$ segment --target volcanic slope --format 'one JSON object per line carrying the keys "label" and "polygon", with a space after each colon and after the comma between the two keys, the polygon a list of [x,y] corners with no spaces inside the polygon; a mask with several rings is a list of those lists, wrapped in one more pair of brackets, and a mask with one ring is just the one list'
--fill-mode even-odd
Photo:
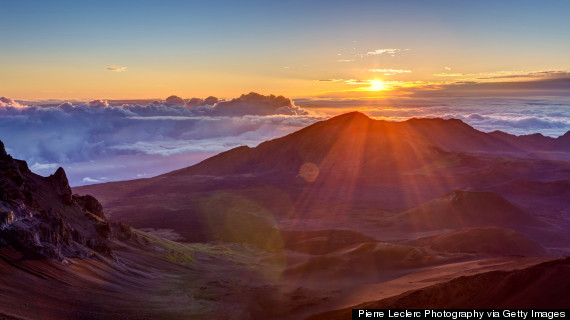
{"label": "volcanic slope", "polygon": [[[115,219],[140,228],[172,229],[186,241],[206,241],[232,238],[224,231],[232,220],[241,234],[251,234],[245,225],[255,225],[267,235],[273,233],[275,228],[283,230],[309,230],[352,229],[374,237],[376,228],[394,223],[393,216],[456,190],[484,191],[518,178],[545,183],[570,179],[570,162],[537,158],[532,152],[555,150],[568,153],[563,138],[535,138],[548,144],[547,150],[538,143],[525,142],[527,138],[508,135],[509,139],[478,131],[459,120],[416,119],[400,122],[373,120],[361,113],[353,112],[319,122],[284,137],[265,142],[254,148],[243,146],[219,154],[193,166],[152,178],[79,187],[75,188],[76,192],[93,194],[102,201],[107,213]],[[522,222],[530,222],[529,214],[520,214]],[[498,202],[487,194],[488,206]],[[555,206],[562,208],[567,203],[561,199]],[[456,223],[456,227],[482,225]],[[472,221],[479,219],[472,209]]]}
{"label": "volcanic slope", "polygon": [[[375,270],[367,280],[389,280],[408,274],[425,271],[425,267],[446,264],[446,272],[437,271],[441,278],[418,284],[426,285],[443,281],[442,275],[452,276],[458,272],[480,272],[481,265],[473,261],[472,253],[446,253],[427,248],[419,249],[409,245],[395,245],[378,242],[357,232],[348,230],[288,231],[281,233],[285,250],[262,250],[233,243],[207,243],[185,244],[168,240],[108,220],[98,201],[94,197],[71,194],[62,168],[50,177],[41,177],[30,172],[27,163],[11,158],[0,143],[0,202],[2,223],[0,227],[0,272],[4,275],[0,280],[0,316],[9,319],[196,319],[206,318],[227,319],[298,319],[314,313],[334,309],[363,284],[363,277],[349,268],[357,261],[367,270]],[[487,269],[503,269],[508,266],[535,263],[536,258],[483,260]],[[319,259],[339,261],[329,269],[319,269]],[[323,286],[322,276],[337,276],[334,286]],[[466,261],[471,264],[451,267],[456,261]],[[254,225],[250,232],[257,232]]]}
{"label": "volcanic slope", "polygon": [[333,320],[351,318],[352,308],[369,309],[405,309],[409,308],[428,309],[452,309],[456,308],[467,309],[521,309],[531,307],[539,309],[569,308],[570,304],[568,297],[570,293],[570,258],[546,262],[519,270],[507,271],[495,271],[459,278],[417,290],[410,291],[397,296],[377,301],[368,302],[340,310],[325,313],[306,318],[312,320],[326,319]]}
{"label": "volcanic slope", "polygon": [[[187,245],[158,237],[107,219],[101,205],[94,197],[72,194],[63,169],[59,168],[53,176],[41,177],[31,172],[24,161],[15,159],[8,155],[0,141],[0,274],[0,317],[10,319],[138,319],[222,318],[229,309],[229,319],[249,319],[251,315],[270,314],[271,305],[281,304],[296,309],[297,305],[307,303],[306,299],[319,299],[312,296],[295,298],[287,291],[276,291],[275,281],[281,267],[278,263],[262,261],[279,261],[279,255],[255,251],[238,245],[202,244]],[[266,296],[267,303],[259,300],[258,296]]]}

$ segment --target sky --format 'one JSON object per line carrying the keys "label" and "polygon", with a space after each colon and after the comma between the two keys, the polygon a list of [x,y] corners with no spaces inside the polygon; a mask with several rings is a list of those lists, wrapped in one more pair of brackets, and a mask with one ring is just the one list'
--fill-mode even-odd
{"label": "sky", "polygon": [[380,1],[100,1],[0,1],[0,138],[12,156],[27,161],[32,171],[46,176],[63,166],[73,186],[119,180],[145,178],[188,166],[218,153],[242,145],[255,146],[343,112],[359,110],[376,119],[399,121],[415,117],[457,118],[484,132],[499,130],[518,135],[538,133],[556,138],[570,129],[570,1]]}
{"label": "sky", "polygon": [[570,66],[570,34],[570,1],[238,1],[1,1],[0,5],[3,14],[0,20],[0,43],[1,95],[15,99],[123,99],[164,98],[172,94],[186,98],[211,96],[231,98],[253,91],[265,94],[280,94],[291,98],[332,99],[414,97],[432,93],[459,95],[515,95],[516,88],[504,89],[504,82],[533,82],[539,86],[526,92],[535,95],[567,95]]}

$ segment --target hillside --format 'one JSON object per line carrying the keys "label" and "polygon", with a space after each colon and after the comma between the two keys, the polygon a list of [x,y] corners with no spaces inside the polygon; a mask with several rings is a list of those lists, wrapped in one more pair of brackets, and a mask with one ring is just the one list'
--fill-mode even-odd
{"label": "hillside", "polygon": [[462,277],[418,290],[410,291],[394,297],[378,301],[368,302],[345,309],[324,313],[306,318],[311,320],[326,319],[330,320],[343,319],[350,317],[353,308],[370,309],[451,309],[455,308],[468,309],[521,309],[531,307],[538,309],[546,309],[569,308],[569,302],[567,298],[570,293],[570,258],[565,258],[540,264],[519,270],[511,271],[495,271],[472,276]]}
{"label": "hillside", "polygon": [[[350,229],[372,236],[375,232],[370,220],[379,225],[393,224],[395,212],[408,225],[416,223],[419,230],[496,225],[511,227],[515,224],[540,226],[542,222],[531,212],[526,212],[516,201],[512,203],[493,193],[461,193],[458,201],[451,201],[450,197],[434,200],[458,190],[483,191],[516,179],[545,182],[570,179],[570,162],[525,158],[533,149],[523,150],[488,134],[478,131],[458,120],[416,119],[400,122],[373,120],[357,111],[319,122],[284,137],[265,142],[254,148],[244,146],[221,153],[193,166],[152,178],[77,187],[74,192],[91,194],[97,197],[113,219],[140,228],[171,229],[186,241],[194,242],[230,239],[222,230],[229,216],[234,215],[245,224],[264,226],[268,233],[272,227],[315,230]],[[433,214],[429,221],[424,221],[428,212],[439,209],[436,203],[440,203],[442,211]],[[504,151],[508,151],[514,157],[506,157]],[[556,206],[565,207],[562,200]]]}

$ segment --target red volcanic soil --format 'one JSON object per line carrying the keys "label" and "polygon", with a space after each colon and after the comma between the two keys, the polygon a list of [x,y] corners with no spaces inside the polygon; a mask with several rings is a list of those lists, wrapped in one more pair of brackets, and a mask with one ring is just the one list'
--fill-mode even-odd
{"label": "red volcanic soil", "polygon": [[417,290],[410,291],[396,296],[378,301],[368,302],[345,309],[328,312],[307,318],[312,320],[325,319],[331,320],[340,319],[349,319],[353,308],[368,309],[451,309],[455,308],[468,309],[523,309],[531,306],[537,309],[544,309],[569,308],[570,284],[570,257],[540,264],[520,270],[510,271],[495,271],[463,277]]}
{"label": "red volcanic soil", "polygon": [[415,240],[406,242],[406,244],[422,247],[428,247],[434,250],[443,252],[460,253],[480,253],[494,255],[510,255],[533,256],[547,256],[548,252],[535,242],[514,230],[510,229],[494,227],[484,227],[482,228],[475,228],[461,229]]}
{"label": "red volcanic soil", "polygon": [[402,213],[394,218],[400,225],[416,230],[449,229],[461,227],[490,226],[516,226],[527,225],[538,227],[543,225],[539,220],[525,212],[502,197],[492,193],[486,192],[477,192],[456,191],[425,203],[417,207]]}
{"label": "red volcanic soil", "polygon": [[284,274],[289,276],[315,278],[342,279],[350,278],[353,283],[372,282],[392,278],[396,274],[422,267],[450,262],[462,259],[466,259],[466,255],[458,255],[440,253],[429,249],[406,245],[402,245],[379,242],[363,242],[327,254],[311,257],[305,262],[285,270]]}
{"label": "red volcanic soil", "polygon": [[[480,132],[458,120],[427,119],[392,122],[372,120],[360,113],[351,113],[318,123],[284,137],[260,144],[256,148],[241,147],[219,154],[196,165],[153,178],[73,188],[75,192],[95,195],[103,207],[92,197],[72,195],[62,170],[47,179],[32,174],[24,163],[0,152],[3,173],[0,191],[2,226],[0,256],[0,272],[8,276],[0,278],[0,312],[9,317],[58,319],[145,318],[294,319],[367,301],[366,308],[393,306],[406,307],[566,307],[559,296],[568,297],[568,260],[560,260],[512,272],[538,260],[510,255],[543,256],[548,253],[541,246],[548,237],[557,241],[556,254],[565,252],[566,231],[543,220],[544,216],[522,208],[512,190],[521,190],[528,199],[547,196],[531,187],[543,183],[559,198],[550,208],[557,210],[559,221],[566,221],[564,183],[553,183],[570,179],[570,163],[541,157],[541,153],[568,153],[564,138],[524,137]],[[113,224],[108,218],[179,240],[174,242],[126,226]],[[529,181],[527,185],[510,188],[514,181]],[[382,286],[384,292],[371,292]]]}

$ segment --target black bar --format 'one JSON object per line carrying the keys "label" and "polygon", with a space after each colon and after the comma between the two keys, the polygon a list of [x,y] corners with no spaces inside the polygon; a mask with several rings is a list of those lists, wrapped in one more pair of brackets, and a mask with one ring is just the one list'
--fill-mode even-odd
{"label": "black bar", "polygon": [[545,319],[549,320],[570,319],[570,309],[352,309],[352,320],[375,319],[389,319],[393,320],[416,319],[438,319],[461,320],[507,319],[512,320]]}

